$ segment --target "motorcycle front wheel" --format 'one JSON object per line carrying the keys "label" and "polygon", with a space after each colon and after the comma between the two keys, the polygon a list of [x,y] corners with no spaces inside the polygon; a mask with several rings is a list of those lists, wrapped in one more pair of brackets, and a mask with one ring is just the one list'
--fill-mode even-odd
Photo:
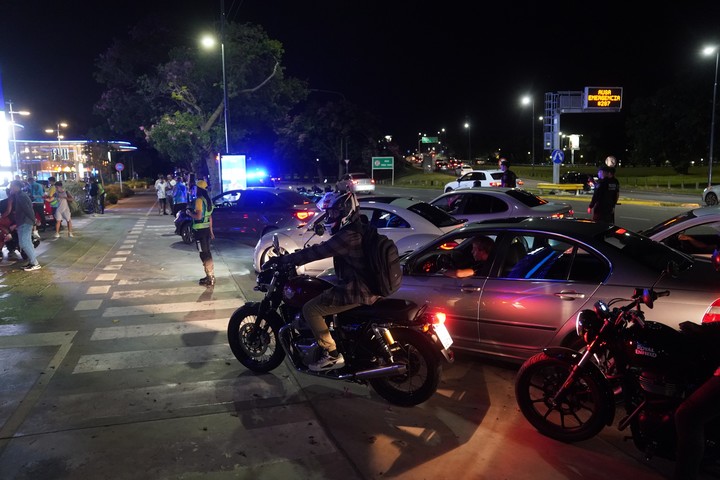
{"label": "motorcycle front wheel", "polygon": [[430,342],[418,333],[402,329],[398,329],[391,332],[401,349],[393,353],[395,363],[406,364],[407,370],[405,374],[373,379],[369,381],[374,390],[383,398],[391,403],[401,406],[413,406],[425,402],[434,394],[438,386],[442,370],[439,356]]}
{"label": "motorcycle front wheel", "polygon": [[598,434],[605,426],[609,406],[603,393],[603,388],[592,375],[582,371],[555,406],[552,399],[565,382],[574,366],[567,362],[549,356],[544,353],[539,353],[527,360],[521,367],[516,377],[515,386],[516,401],[525,418],[542,434],[559,441],[570,443],[588,439]]}
{"label": "motorcycle front wheel", "polygon": [[278,336],[282,321],[276,311],[269,312],[260,317],[258,323],[259,311],[259,303],[250,303],[236,310],[231,317],[228,324],[228,341],[234,355],[245,367],[254,372],[259,373],[269,372],[281,364],[285,356]]}

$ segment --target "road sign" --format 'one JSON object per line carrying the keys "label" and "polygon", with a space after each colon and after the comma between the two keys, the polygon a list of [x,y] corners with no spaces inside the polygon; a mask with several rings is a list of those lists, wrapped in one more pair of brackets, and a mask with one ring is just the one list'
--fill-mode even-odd
{"label": "road sign", "polygon": [[563,163],[564,159],[564,154],[562,150],[556,149],[554,151],[553,149],[551,156],[553,163],[558,164],[559,164]]}
{"label": "road sign", "polygon": [[372,157],[372,169],[393,169],[394,161],[394,157]]}
{"label": "road sign", "polygon": [[124,164],[122,163],[118,163],[115,165],[115,169],[119,172],[121,172],[124,168]]}

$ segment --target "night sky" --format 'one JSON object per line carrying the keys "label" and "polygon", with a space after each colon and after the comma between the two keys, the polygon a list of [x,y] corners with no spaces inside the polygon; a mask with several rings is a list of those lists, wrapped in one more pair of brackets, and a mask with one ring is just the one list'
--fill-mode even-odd
{"label": "night sky", "polygon": [[[679,71],[705,78],[709,103],[712,97],[714,61],[698,54],[705,43],[720,42],[720,1],[603,1],[416,2],[396,0],[332,1],[224,0],[229,21],[258,23],[284,44],[286,74],[307,80],[311,88],[339,91],[350,101],[365,107],[381,119],[384,129],[407,149],[416,145],[418,132],[434,134],[442,127],[460,148],[468,137],[461,124],[470,121],[473,149],[512,148],[512,142],[529,142],[532,123],[530,109],[519,104],[521,95],[534,94],[536,115],[542,115],[544,92],[579,91],[586,86],[623,86],[625,108],[637,97],[650,95],[656,87],[669,83]],[[6,100],[13,100],[15,110],[28,109],[34,114],[25,120],[24,138],[46,138],[45,129],[62,120],[70,123],[67,138],[82,138],[92,125],[92,106],[102,91],[92,76],[95,60],[116,36],[122,36],[144,14],[160,11],[185,32],[190,45],[220,17],[220,0],[158,2],[121,0],[111,2],[80,0],[53,2],[34,0],[1,0],[0,7],[0,70]],[[627,108],[621,113],[563,116],[563,130],[572,133],[604,132],[607,149],[619,149]]]}

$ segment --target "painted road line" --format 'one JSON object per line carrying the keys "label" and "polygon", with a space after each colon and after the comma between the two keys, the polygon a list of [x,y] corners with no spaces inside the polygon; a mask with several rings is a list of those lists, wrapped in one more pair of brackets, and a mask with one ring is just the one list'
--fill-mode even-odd
{"label": "painted road line", "polygon": [[77,374],[131,369],[136,368],[155,367],[182,364],[192,364],[236,360],[227,343],[207,345],[192,347],[185,347],[119,352],[81,356],[72,374]]}
{"label": "painted road line", "polygon": [[135,338],[186,334],[191,333],[205,333],[209,331],[218,332],[227,332],[228,317],[208,320],[181,322],[162,323],[145,325],[106,327],[98,328],[94,330],[90,340],[95,341],[111,340],[129,338]]}
{"label": "painted road line", "polygon": [[89,287],[87,291],[86,290],[86,294],[91,295],[104,294],[108,293],[111,287],[110,285],[98,285],[100,286],[95,286]]}
{"label": "painted road line", "polygon": [[109,307],[104,310],[102,317],[119,317],[164,314],[172,313],[195,312],[212,310],[231,309],[237,309],[245,303],[245,299],[234,298],[228,299],[211,301],[191,302],[178,302],[170,304],[157,304],[117,307]]}
{"label": "painted road line", "polygon": [[82,300],[77,302],[76,306],[74,307],[74,311],[79,311],[98,310],[101,306],[103,300]]}
{"label": "painted road line", "polygon": [[112,281],[116,280],[117,274],[109,274],[105,273],[107,274],[101,274],[97,275],[96,280],[97,281]]}
{"label": "painted road line", "polygon": [[[117,291],[113,292],[111,299],[123,299],[153,297],[162,296],[183,296],[197,294],[199,289],[196,285],[191,287],[182,287],[158,289],[137,290]],[[236,286],[232,284],[223,284],[221,285],[216,285],[213,289],[213,293],[221,293],[234,291],[238,290]]]}

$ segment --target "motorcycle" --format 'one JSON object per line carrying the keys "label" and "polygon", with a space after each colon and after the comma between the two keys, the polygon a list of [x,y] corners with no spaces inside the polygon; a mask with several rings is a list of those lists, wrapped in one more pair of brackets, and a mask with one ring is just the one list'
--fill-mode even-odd
{"label": "motorcycle", "polygon": [[193,244],[195,241],[193,227],[192,229],[193,222],[193,218],[188,214],[186,210],[179,210],[176,214],[174,222],[176,235],[180,235],[185,244]]}
{"label": "motorcycle", "polygon": [[[669,295],[670,291],[656,291],[652,288],[635,289],[631,299],[616,298],[608,302],[597,301],[593,310],[584,310],[576,317],[576,330],[587,346],[583,353],[560,347],[546,349],[524,362],[517,374],[515,384],[516,400],[525,418],[542,434],[563,442],[576,442],[589,439],[614,422],[616,404],[624,406],[625,414],[618,424],[620,432],[629,427],[634,444],[648,459],[654,455],[674,459],[676,443],[674,412],[683,400],[713,374],[719,362],[716,355],[718,334],[717,326],[682,322],[680,331],[660,323],[645,320],[642,304],[651,309],[656,299]],[[720,422],[715,422],[706,429],[706,457],[718,458],[720,443]],[[611,307],[620,302],[629,302],[623,306]]]}
{"label": "motorcycle", "polygon": [[[381,299],[371,306],[361,306],[327,318],[330,331],[345,359],[345,366],[339,369],[320,372],[311,371],[307,365],[317,360],[322,351],[302,314],[302,305],[332,285],[322,278],[296,274],[295,266],[275,264],[258,273],[256,290],[266,293],[260,302],[247,303],[232,314],[228,326],[228,341],[234,355],[249,370],[259,373],[269,372],[279,366],[286,357],[298,372],[324,378],[365,384],[369,383],[378,394],[391,403],[402,406],[413,406],[428,400],[436,391],[442,371],[442,357],[450,363],[455,359],[450,347],[452,340],[445,326],[442,312],[431,313],[426,305],[419,306],[412,302],[398,299]],[[276,235],[273,240],[274,252],[280,252]]]}

